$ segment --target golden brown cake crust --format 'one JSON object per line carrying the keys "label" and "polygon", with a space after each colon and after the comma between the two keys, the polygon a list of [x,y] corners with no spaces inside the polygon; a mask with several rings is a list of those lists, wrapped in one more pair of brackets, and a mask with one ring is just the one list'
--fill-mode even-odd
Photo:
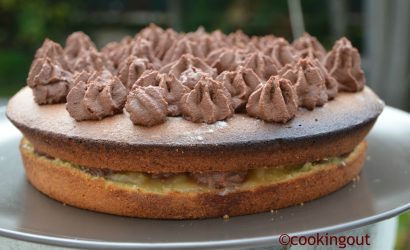
{"label": "golden brown cake crust", "polygon": [[181,118],[170,118],[166,123],[150,128],[134,126],[126,114],[120,114],[98,121],[77,122],[70,117],[63,104],[40,106],[34,103],[31,90],[25,87],[10,100],[7,111],[7,116],[22,132],[34,146],[37,151],[84,166],[96,168],[107,168],[120,171],[135,171],[156,173],[210,171],[233,171],[268,166],[289,165],[318,160],[351,152],[356,145],[366,136],[382,110],[383,106],[380,100],[368,87],[357,93],[340,93],[335,100],[326,103],[324,107],[319,107],[312,111],[299,110],[295,118],[286,124],[268,123],[245,115],[237,114],[225,121],[209,125],[192,123]]}
{"label": "golden brown cake crust", "polygon": [[345,164],[332,164],[319,170],[310,172],[286,181],[242,191],[233,191],[222,196],[216,191],[201,193],[167,193],[163,194],[149,193],[123,187],[107,181],[100,177],[94,177],[74,168],[58,167],[53,162],[21,148],[24,164],[29,181],[38,189],[50,197],[62,202],[73,206],[91,210],[119,215],[151,218],[174,219],[205,218],[222,216],[226,215],[232,216],[249,214],[287,207],[315,199],[335,191],[347,184],[361,172],[364,162],[367,145],[364,141],[356,148],[357,153],[352,157],[347,158]]}

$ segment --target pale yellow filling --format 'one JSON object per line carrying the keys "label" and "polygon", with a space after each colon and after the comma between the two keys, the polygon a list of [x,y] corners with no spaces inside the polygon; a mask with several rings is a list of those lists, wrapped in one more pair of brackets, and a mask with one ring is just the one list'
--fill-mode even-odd
{"label": "pale yellow filling", "polygon": [[[73,163],[55,158],[51,159],[37,154],[31,144],[26,140],[23,141],[23,149],[43,160],[52,162],[57,167],[69,168],[74,171],[79,171],[93,179],[100,178],[104,178],[107,182],[121,186],[125,188],[129,188],[145,192],[158,193],[162,194],[172,192],[208,192],[214,190],[206,186],[199,184],[191,177],[185,173],[177,174],[165,179],[159,179],[153,178],[148,174],[140,172],[127,172],[115,173],[102,176],[95,176],[89,173],[82,167]],[[360,145],[346,157],[335,157],[312,163],[310,162],[303,164],[292,166],[287,166],[265,167],[249,170],[248,174],[244,182],[234,187],[235,190],[247,190],[256,187],[264,186],[286,181],[295,178],[318,171],[333,164],[343,166],[358,153]],[[230,191],[225,189],[220,192]]]}

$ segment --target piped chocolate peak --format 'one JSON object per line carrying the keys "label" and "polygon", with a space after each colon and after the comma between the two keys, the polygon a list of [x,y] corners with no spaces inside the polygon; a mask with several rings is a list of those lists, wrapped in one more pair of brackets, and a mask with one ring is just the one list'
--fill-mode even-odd
{"label": "piped chocolate peak", "polygon": [[300,107],[312,110],[335,98],[340,91],[352,92],[361,91],[365,84],[365,77],[360,65],[360,54],[345,37],[337,41],[330,52],[326,56],[326,51],[317,39],[307,33],[290,44],[283,38],[270,35],[260,37],[247,35],[240,31],[226,35],[218,30],[208,34],[202,27],[191,33],[179,33],[171,29],[164,29],[152,24],[133,37],[128,36],[117,42],[111,42],[99,51],[89,36],[82,32],[76,32],[68,37],[64,48],[59,44],[47,39],[37,51],[26,82],[33,91],[34,100],[39,104],[66,103],[67,111],[76,121],[91,120],[99,120],[125,111],[135,125],[152,126],[165,122],[168,116],[180,116],[190,121],[200,123],[212,123],[229,118],[236,113],[244,113],[267,122],[285,123],[294,117]]}
{"label": "piped chocolate peak", "polygon": [[183,116],[189,120],[195,122],[213,123],[217,121],[225,119],[233,115],[233,109],[231,96],[224,86],[219,82],[214,80],[208,76],[202,76],[192,90],[182,96],[180,105]]}
{"label": "piped chocolate peak", "polygon": [[361,62],[360,55],[357,49],[353,47],[350,41],[346,38],[342,38],[336,42],[332,49],[327,55],[324,61],[324,64],[328,71],[331,76],[335,78],[338,83],[339,90],[343,91],[354,92],[359,91],[363,89],[366,81],[364,73],[361,67]]}
{"label": "piped chocolate peak", "polygon": [[326,90],[325,79],[320,69],[315,65],[311,59],[305,58],[307,59],[300,59],[297,64],[292,67],[284,67],[280,75],[284,78],[289,80],[295,86],[298,98],[299,105],[308,109],[313,110],[317,106],[323,106],[327,102],[328,98],[327,92]]}
{"label": "piped chocolate peak", "polygon": [[85,71],[79,74],[75,78],[75,85],[71,90],[67,96],[67,103],[66,107],[71,116],[78,121],[85,120],[99,120],[107,116],[110,116],[122,112],[127,94],[126,88],[124,87],[119,79],[111,74],[108,70],[104,70],[100,71],[97,71],[91,74]]}
{"label": "piped chocolate peak", "polygon": [[296,89],[289,80],[276,76],[272,76],[266,83],[259,85],[249,98],[246,108],[249,115],[255,117],[262,119],[269,122],[276,122],[285,123],[294,117],[298,107]]}

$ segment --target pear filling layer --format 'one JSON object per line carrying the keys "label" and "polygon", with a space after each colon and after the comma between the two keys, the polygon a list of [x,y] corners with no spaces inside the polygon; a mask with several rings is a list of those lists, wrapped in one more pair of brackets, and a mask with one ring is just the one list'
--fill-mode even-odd
{"label": "pear filling layer", "polygon": [[359,144],[350,154],[343,156],[329,158],[314,162],[309,162],[302,164],[290,166],[268,166],[245,171],[225,172],[213,172],[207,173],[203,172],[191,173],[174,173],[154,174],[139,172],[115,172],[108,169],[101,169],[84,167],[67,161],[37,153],[32,145],[28,140],[24,139],[22,143],[22,150],[34,155],[43,161],[50,161],[56,167],[68,168],[74,171],[80,171],[88,177],[86,178],[97,179],[102,178],[110,183],[124,187],[143,191],[157,193],[180,192],[207,192],[217,190],[223,192],[231,190],[246,190],[266,185],[282,182],[314,172],[335,164],[341,167],[345,166],[358,152],[360,147],[363,147],[363,143]]}

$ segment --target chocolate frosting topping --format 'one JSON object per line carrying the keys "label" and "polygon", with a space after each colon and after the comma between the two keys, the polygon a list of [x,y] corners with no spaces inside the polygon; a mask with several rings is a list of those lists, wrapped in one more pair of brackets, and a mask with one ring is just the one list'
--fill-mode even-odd
{"label": "chocolate frosting topping", "polygon": [[27,80],[27,84],[32,88],[35,101],[39,104],[48,104],[65,102],[68,93],[72,86],[72,75],[69,71],[65,70],[59,62],[57,58],[52,59],[48,57],[43,58],[38,58],[34,60],[29,73]]}
{"label": "chocolate frosting topping", "polygon": [[175,76],[181,83],[187,86],[192,89],[198,81],[203,75],[207,75],[211,77],[216,77],[216,70],[211,67],[205,63],[202,59],[193,56],[189,54],[185,54],[177,61],[173,63],[167,65],[160,69],[160,73],[168,73]]}
{"label": "chocolate frosting topping", "polygon": [[159,59],[155,56],[152,45],[152,43],[145,39],[141,38],[138,37],[134,43],[133,44],[131,52],[131,55],[133,55],[140,58],[145,58],[152,64],[155,69],[160,68],[161,63]]}
{"label": "chocolate frosting topping", "polygon": [[216,80],[221,82],[226,89],[228,90],[232,97],[233,106],[234,110],[239,110],[243,108],[248,100],[250,95],[257,87],[262,81],[256,74],[253,70],[249,68],[244,68],[242,67],[236,71],[225,71],[216,78]]}
{"label": "chocolate frosting topping", "polygon": [[266,80],[270,78],[272,75],[276,75],[277,73],[277,66],[276,66],[271,58],[261,53],[252,53],[244,62],[244,67],[253,69],[253,70],[262,80]]}
{"label": "chocolate frosting topping", "polygon": [[127,97],[127,101],[125,107],[130,116],[131,121],[136,125],[151,126],[163,123],[166,119],[167,113],[167,103],[164,97],[164,92],[163,88],[156,86],[144,86],[146,87],[135,86],[130,92]]}
{"label": "chocolate frosting topping", "polygon": [[296,62],[296,55],[294,50],[285,39],[281,38],[277,38],[272,42],[272,45],[268,45],[270,46],[265,49],[265,55],[270,56],[272,59],[275,65],[279,67],[283,67],[287,64],[292,64]]}
{"label": "chocolate frosting topping", "polygon": [[174,61],[179,59],[182,55],[187,54],[193,55],[193,56],[201,58],[204,58],[205,56],[203,52],[200,48],[196,42],[191,41],[186,38],[183,38],[176,42],[168,49],[163,58],[163,63],[166,64]]}
{"label": "chocolate frosting topping", "polygon": [[72,33],[66,40],[66,43],[64,51],[67,56],[69,61],[74,60],[79,57],[82,56],[82,53],[95,52],[97,52],[97,49],[95,45],[92,41],[89,36],[88,36],[84,33],[80,31]]}
{"label": "chocolate frosting topping", "polygon": [[70,70],[70,68],[68,65],[66,56],[64,52],[64,50],[61,46],[61,45],[51,40],[46,38],[43,43],[41,47],[37,50],[35,55],[35,59],[40,58],[49,58],[54,62],[58,63],[65,70]]}
{"label": "chocolate frosting topping", "polygon": [[273,35],[269,34],[271,35],[259,36],[261,37],[255,36],[253,36],[251,40],[252,40],[252,42],[258,49],[259,50],[263,51],[267,49],[267,48],[271,48],[272,46],[278,38]]}
{"label": "chocolate frosting topping", "polygon": [[161,36],[164,34],[164,30],[160,27],[152,23],[149,26],[141,30],[136,36],[136,37],[140,37],[145,39],[151,42],[152,43],[152,47],[155,48],[158,46],[161,41],[163,37]]}
{"label": "chocolate frosting topping", "polygon": [[207,33],[203,27],[199,27],[195,32],[191,32],[186,34],[186,37],[190,40],[196,43],[200,51],[200,53],[206,57],[207,56],[213,51],[226,46],[225,36],[219,31],[215,31],[210,34]]}
{"label": "chocolate frosting topping", "polygon": [[123,84],[127,89],[131,89],[134,84],[145,71],[153,69],[153,67],[151,63],[145,58],[139,58],[135,56],[129,56],[121,65],[119,68],[118,78],[120,79]]}
{"label": "chocolate frosting topping", "polygon": [[258,87],[251,95],[246,106],[247,113],[252,116],[262,119],[269,122],[278,122],[285,123],[294,117],[298,108],[296,91],[289,80],[276,76],[272,76],[267,82],[258,86]]}
{"label": "chocolate frosting topping", "polygon": [[320,71],[325,81],[326,90],[328,97],[329,100],[335,98],[338,92],[338,84],[335,78],[329,74],[329,73],[325,67],[320,63],[318,59],[314,59],[313,62],[314,65],[319,68]]}
{"label": "chocolate frosting topping", "polygon": [[97,48],[90,38],[83,32],[75,32],[68,37],[66,41],[66,46],[64,50],[67,57],[68,63],[73,73],[77,72],[81,72],[84,70],[89,72],[98,71],[102,71],[106,69],[112,72],[116,71],[115,70],[112,61],[107,58],[105,54],[98,52]]}
{"label": "chocolate frosting topping", "polygon": [[175,78],[176,77],[172,75],[166,78],[166,80],[159,83],[159,86],[163,88],[164,90],[164,95],[166,100],[168,104],[168,115],[173,116],[179,116],[181,113],[179,106],[179,103],[183,95],[189,92],[190,90],[187,86],[183,85],[180,81]]}
{"label": "chocolate frosting topping", "polygon": [[190,91],[190,90],[187,86],[183,85],[180,81],[176,79],[174,75],[167,76],[166,74],[159,73],[158,71],[153,70],[149,71],[145,71],[143,75],[139,78],[135,84],[135,86],[145,87],[146,86],[158,86],[162,88],[164,97],[168,104],[168,115],[172,116],[176,116],[180,115],[179,102],[182,96],[186,93]]}
{"label": "chocolate frosting topping", "polygon": [[332,49],[328,54],[325,59],[324,65],[332,76],[337,80],[339,90],[342,91],[354,92],[359,91],[363,89],[366,81],[363,70],[361,68],[361,62],[360,55],[357,49],[352,46],[349,40],[345,38],[342,38],[336,42]]}
{"label": "chocolate frosting topping", "polygon": [[84,71],[81,73],[76,75],[75,80],[75,85],[71,90],[67,96],[67,100],[66,109],[74,119],[78,121],[87,120],[96,120],[122,112],[126,99],[127,91],[119,79],[106,70],[92,72],[91,73]]}
{"label": "chocolate frosting topping", "polygon": [[195,86],[190,92],[183,95],[180,104],[181,113],[187,119],[196,122],[200,122],[213,123],[219,120],[223,120],[229,117],[233,114],[233,108],[231,98],[229,93],[220,82],[214,80],[208,76],[202,76]]}
{"label": "chocolate frosting topping", "polygon": [[251,39],[241,30],[237,30],[236,32],[232,33],[229,34],[226,39],[227,39],[228,44],[239,48],[243,48],[247,47]]}
{"label": "chocolate frosting topping", "polygon": [[[195,32],[179,33],[171,29],[164,29],[152,24],[133,37],[127,36],[120,41],[107,44],[100,53],[90,38],[82,32],[76,32],[68,37],[64,50],[59,44],[47,39],[37,51],[27,81],[33,92],[36,102],[40,104],[57,103],[67,101],[67,109],[72,117],[77,120],[95,120],[122,112],[128,93],[131,120],[136,124],[151,126],[166,121],[165,116],[181,116],[191,121],[211,123],[228,118],[235,113],[242,113],[246,111],[249,115],[271,122],[285,122],[295,115],[294,103],[309,110],[325,104],[329,100],[336,98],[339,91],[355,92],[363,89],[365,82],[364,74],[360,67],[360,54],[346,38],[339,39],[328,54],[316,38],[306,33],[290,45],[285,39],[271,35],[249,37],[240,30],[226,35],[219,30],[209,33],[201,26]],[[283,77],[291,82],[290,88],[288,82],[271,76]]]}
{"label": "chocolate frosting topping", "polygon": [[308,109],[313,110],[315,106],[322,106],[328,99],[324,77],[323,77],[320,69],[316,66],[313,63],[310,59],[306,58],[307,59],[300,59],[296,65],[294,66],[287,65],[286,67],[282,68],[279,73],[282,77],[291,81],[296,88],[297,93],[299,101],[299,105]]}
{"label": "chocolate frosting topping", "polygon": [[112,42],[108,43],[105,47],[101,49],[101,54],[102,52],[105,56],[107,58],[111,61],[115,69],[118,69],[122,63],[126,60],[131,53],[133,39],[129,36],[125,36],[120,42]]}
{"label": "chocolate frosting topping", "polygon": [[304,35],[295,40],[292,45],[297,50],[297,54],[302,58],[310,57],[311,58],[316,58],[320,60],[321,60],[325,57],[326,53],[326,51],[322,45],[317,39],[316,37],[311,36],[307,33],[304,33]]}
{"label": "chocolate frosting topping", "polygon": [[145,39],[150,42],[153,49],[156,57],[162,60],[165,54],[178,39],[178,33],[171,29],[164,30],[154,24],[150,24],[147,28],[145,28],[139,32],[136,36],[136,38],[141,38]]}
{"label": "chocolate frosting topping", "polygon": [[166,53],[178,40],[178,35],[175,31],[171,29],[166,29],[160,36],[160,38],[158,42],[155,46],[153,45],[155,55],[162,61]]}
{"label": "chocolate frosting topping", "polygon": [[99,71],[108,70],[113,73],[115,71],[114,68],[113,64],[108,59],[104,58],[103,54],[99,52],[92,51],[90,52],[86,52],[82,53],[75,59],[71,61],[71,68],[73,72],[79,72],[83,71],[83,70],[88,72]]}
{"label": "chocolate frosting topping", "polygon": [[166,81],[166,74],[159,73],[158,71],[154,70],[147,70],[149,71],[145,71],[141,76],[135,83],[136,86],[144,87],[145,86],[160,86],[162,82]]}
{"label": "chocolate frosting topping", "polygon": [[206,62],[212,67],[217,69],[218,74],[222,73],[224,71],[231,71],[236,70],[236,68],[240,65],[243,60],[243,59],[238,50],[234,49],[224,48],[220,48],[222,49],[215,50],[208,55],[206,59]]}

